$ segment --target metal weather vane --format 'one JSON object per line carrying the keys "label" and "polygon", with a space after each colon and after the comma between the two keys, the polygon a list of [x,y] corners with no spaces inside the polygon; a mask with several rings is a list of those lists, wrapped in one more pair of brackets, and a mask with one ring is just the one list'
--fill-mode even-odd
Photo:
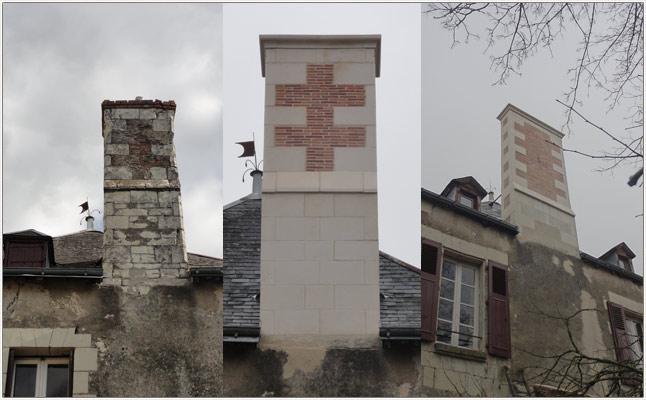
{"label": "metal weather vane", "polygon": [[[258,162],[256,153],[255,148],[255,133],[252,132],[253,141],[237,142],[235,144],[240,144],[243,148],[243,153],[237,158],[249,157],[254,156],[253,162],[252,160],[245,160],[245,167],[249,167],[243,173],[242,181],[244,182],[244,178],[247,172],[251,173],[255,171],[260,171],[260,166],[263,162],[263,160]],[[251,165],[251,167],[248,166]]]}
{"label": "metal weather vane", "polygon": [[83,214],[81,213],[87,212],[87,216],[83,217],[80,222],[80,226],[84,222],[82,221],[90,217],[92,213],[96,211],[100,214],[100,210],[96,209],[94,209],[90,211],[89,206],[89,199],[88,201],[86,197],[86,202],[83,203],[78,206],[82,208],[82,209],[80,213]]}

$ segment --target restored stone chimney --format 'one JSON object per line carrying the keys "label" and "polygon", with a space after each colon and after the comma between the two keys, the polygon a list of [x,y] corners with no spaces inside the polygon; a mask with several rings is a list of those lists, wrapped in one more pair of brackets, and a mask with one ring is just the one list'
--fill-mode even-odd
{"label": "restored stone chimney", "polygon": [[380,36],[316,36],[264,35],[260,37],[262,69],[266,90],[261,259],[261,331],[264,338],[273,335],[351,335],[377,336],[379,325],[379,286],[375,108],[375,78],[379,76]]}
{"label": "restored stone chimney", "polygon": [[154,285],[175,285],[184,284],[188,269],[182,214],[180,188],[173,140],[175,105],[174,101],[146,100],[139,99],[128,101],[103,101],[102,106],[104,146],[104,199],[105,203],[104,222],[104,253],[103,258],[104,284],[122,285],[128,292],[144,294]]}
{"label": "restored stone chimney", "polygon": [[562,148],[562,133],[514,106],[509,103],[497,118],[501,121],[502,149],[502,219],[518,226],[520,231],[519,240],[535,242],[547,245],[578,257],[579,252],[574,213],[571,208]]}

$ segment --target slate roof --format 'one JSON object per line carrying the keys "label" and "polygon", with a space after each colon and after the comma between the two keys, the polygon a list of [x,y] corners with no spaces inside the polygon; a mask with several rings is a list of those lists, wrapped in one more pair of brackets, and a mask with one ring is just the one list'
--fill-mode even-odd
{"label": "slate roof", "polygon": [[421,283],[420,270],[381,251],[379,260],[380,272],[380,324],[382,328],[411,328],[420,329],[421,325]]}
{"label": "slate roof", "polygon": [[[223,291],[224,327],[236,327],[255,328],[259,327],[260,259],[261,197],[252,194],[224,207],[224,274]],[[421,328],[421,283],[419,270],[380,251],[379,263],[380,267],[380,288],[381,310],[380,315],[382,328]]]}
{"label": "slate roof", "polygon": [[488,215],[501,219],[501,204],[496,202],[484,201],[482,201],[480,207],[480,211]]}
{"label": "slate roof", "polygon": [[193,253],[187,253],[188,259],[188,263],[189,267],[202,268],[207,268],[222,267],[223,261],[222,259]]}
{"label": "slate roof", "polygon": [[223,214],[223,251],[224,255],[223,274],[223,327],[259,327],[260,257],[261,201],[259,196],[250,195],[224,207]]}
{"label": "slate roof", "polygon": [[103,236],[103,232],[95,230],[88,231],[86,230],[75,233],[59,236],[52,238],[54,247],[54,257],[55,263],[59,265],[70,264],[89,263],[100,268],[99,260],[102,260]]}
{"label": "slate roof", "polygon": [[[53,245],[53,250],[54,266],[64,268],[101,268],[103,248],[103,232],[96,230],[85,230],[70,234],[53,237],[31,229],[18,232],[6,233],[3,235],[6,239],[12,236],[23,236],[51,238]],[[188,259],[188,266],[198,268],[222,268],[222,259],[202,255],[193,253],[187,253]]]}

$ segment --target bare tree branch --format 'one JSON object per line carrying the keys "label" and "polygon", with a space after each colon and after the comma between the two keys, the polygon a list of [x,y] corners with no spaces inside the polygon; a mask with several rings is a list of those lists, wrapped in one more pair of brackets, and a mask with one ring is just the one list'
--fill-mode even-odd
{"label": "bare tree branch", "polygon": [[598,125],[591,122],[577,110],[583,106],[583,91],[600,90],[609,111],[622,102],[628,102],[625,119],[631,121],[628,129],[643,128],[644,3],[635,2],[631,3],[430,3],[424,12],[440,22],[443,27],[453,33],[453,46],[480,37],[478,33],[470,31],[469,26],[473,21],[484,20],[486,25],[483,29],[487,42],[485,53],[490,53],[491,69],[499,74],[494,84],[504,84],[512,75],[519,75],[524,62],[544,48],[551,53],[551,45],[558,39],[568,35],[579,38],[579,46],[575,60],[567,71],[573,84],[563,92],[563,100],[558,100],[565,108],[566,121],[563,128],[569,132],[575,114],[611,138],[619,147],[602,151],[600,155],[594,155],[578,150],[566,150],[594,158],[611,161],[611,165],[599,171],[610,171],[626,159],[643,160],[643,131],[637,140],[628,134],[624,137],[612,135]]}

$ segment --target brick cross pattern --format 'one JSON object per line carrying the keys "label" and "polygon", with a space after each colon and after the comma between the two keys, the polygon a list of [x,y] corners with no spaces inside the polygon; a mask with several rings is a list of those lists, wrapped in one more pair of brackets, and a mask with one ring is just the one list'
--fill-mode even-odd
{"label": "brick cross pattern", "polygon": [[533,190],[557,202],[557,195],[563,198],[567,199],[567,195],[565,191],[555,186],[555,180],[565,184],[564,175],[554,169],[554,165],[563,168],[561,160],[553,155],[552,150],[560,152],[559,147],[549,145],[550,139],[547,134],[529,124],[525,123],[521,125],[515,122],[514,129],[525,135],[525,140],[515,137],[515,144],[526,149],[526,155],[516,151],[515,158],[527,166],[527,172],[517,169],[515,174],[527,180],[528,188]]}
{"label": "brick cross pattern", "polygon": [[306,84],[281,84],[275,86],[275,100],[276,106],[291,107],[307,107],[306,113],[307,121],[306,126],[276,126],[274,134],[275,146],[284,147],[306,147],[306,171],[332,171],[334,167],[334,147],[365,147],[366,137],[365,127],[350,127],[334,126],[333,116],[335,107],[356,107],[365,106],[365,85],[339,84],[333,84],[333,64],[315,65],[307,65]]}

